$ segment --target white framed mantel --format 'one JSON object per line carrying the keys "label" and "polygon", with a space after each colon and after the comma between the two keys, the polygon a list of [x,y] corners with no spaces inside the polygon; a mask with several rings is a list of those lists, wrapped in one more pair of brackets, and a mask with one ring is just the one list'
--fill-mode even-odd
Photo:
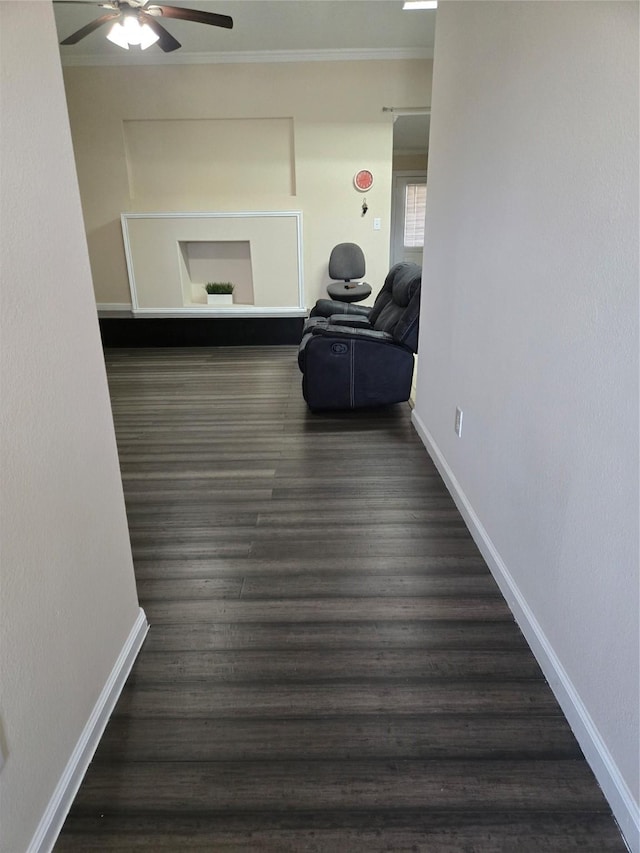
{"label": "white framed mantel", "polygon": [[[218,317],[301,317],[306,315],[304,292],[302,250],[302,211],[281,211],[121,213],[121,221],[131,296],[131,311],[133,316]],[[241,243],[249,245],[252,276],[252,302],[225,306],[210,306],[190,294],[201,286],[185,280],[184,245],[193,243],[218,244]]]}

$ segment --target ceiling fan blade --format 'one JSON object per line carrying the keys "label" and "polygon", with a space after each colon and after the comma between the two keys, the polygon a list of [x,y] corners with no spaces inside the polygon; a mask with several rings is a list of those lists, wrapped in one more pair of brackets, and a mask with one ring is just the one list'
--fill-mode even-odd
{"label": "ceiling fan blade", "polygon": [[72,34],[59,43],[62,45],[68,45],[75,44],[82,39],[109,21],[119,17],[120,13],[117,11],[113,11],[97,18]]}
{"label": "ceiling fan blade", "polygon": [[229,29],[233,29],[233,20],[230,16],[209,12],[161,4],[151,2],[145,5],[150,6],[161,10],[163,17],[179,19],[216,26]]}
{"label": "ceiling fan blade", "polygon": [[146,23],[159,37],[158,46],[165,52],[171,52],[181,47],[181,45],[165,28],[161,26],[155,18],[143,11],[138,12],[140,21]]}

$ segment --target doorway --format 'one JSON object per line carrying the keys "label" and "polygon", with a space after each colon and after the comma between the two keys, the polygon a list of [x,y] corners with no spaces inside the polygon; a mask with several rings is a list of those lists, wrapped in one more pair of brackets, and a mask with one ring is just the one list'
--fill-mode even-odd
{"label": "doorway", "polygon": [[391,234],[390,257],[391,265],[406,260],[422,265],[422,252],[424,239],[424,222],[429,133],[430,129],[430,109],[418,110],[394,110],[393,139],[393,182],[391,212]]}

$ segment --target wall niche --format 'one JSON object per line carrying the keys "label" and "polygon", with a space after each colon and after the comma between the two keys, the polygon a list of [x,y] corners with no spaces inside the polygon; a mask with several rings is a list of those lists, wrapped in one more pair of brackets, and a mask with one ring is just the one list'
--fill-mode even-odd
{"label": "wall niche", "polygon": [[181,273],[184,305],[206,304],[207,300],[204,285],[208,282],[230,282],[234,284],[233,304],[254,305],[253,277],[252,272],[250,243],[247,239],[236,241],[180,241]]}

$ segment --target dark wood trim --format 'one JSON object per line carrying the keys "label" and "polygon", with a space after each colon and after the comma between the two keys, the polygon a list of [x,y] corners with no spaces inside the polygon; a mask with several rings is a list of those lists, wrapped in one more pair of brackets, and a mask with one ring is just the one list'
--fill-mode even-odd
{"label": "dark wood trim", "polygon": [[301,340],[304,318],[123,318],[99,318],[103,347],[189,347],[212,346],[261,346],[296,345]]}

